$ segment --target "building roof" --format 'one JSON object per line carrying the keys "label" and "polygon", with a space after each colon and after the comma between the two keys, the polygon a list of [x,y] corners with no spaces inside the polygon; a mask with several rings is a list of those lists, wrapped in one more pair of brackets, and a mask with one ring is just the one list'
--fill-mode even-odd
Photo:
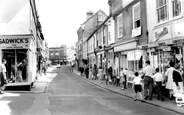
{"label": "building roof", "polygon": [[110,14],[103,22],[103,23],[98,26],[87,39],[88,40],[101,28],[112,16],[112,14]]}

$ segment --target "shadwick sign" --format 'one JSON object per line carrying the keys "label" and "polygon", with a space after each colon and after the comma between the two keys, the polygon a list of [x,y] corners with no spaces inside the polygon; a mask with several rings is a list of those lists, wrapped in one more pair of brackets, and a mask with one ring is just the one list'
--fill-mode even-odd
{"label": "shadwick sign", "polygon": [[8,38],[4,39],[0,39],[0,44],[25,44],[29,43],[29,38]]}

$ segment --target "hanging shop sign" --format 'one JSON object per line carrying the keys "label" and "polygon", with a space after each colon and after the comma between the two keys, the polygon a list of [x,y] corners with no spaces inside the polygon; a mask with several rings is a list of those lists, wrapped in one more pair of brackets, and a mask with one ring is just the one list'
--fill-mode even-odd
{"label": "hanging shop sign", "polygon": [[154,30],[154,33],[155,41],[159,41],[173,38],[171,36],[171,30],[170,26],[164,26],[166,27],[159,28]]}
{"label": "hanging shop sign", "polygon": [[179,39],[171,41],[174,43],[172,44],[179,44],[184,43],[184,39]]}
{"label": "hanging shop sign", "polygon": [[18,36],[11,36],[13,35],[9,36],[8,35],[6,36],[0,36],[0,48],[29,48],[30,40],[31,40],[31,36],[20,36],[22,35]]}
{"label": "hanging shop sign", "polygon": [[171,51],[171,47],[169,46],[163,46],[156,48],[158,49],[162,49],[164,51]]}

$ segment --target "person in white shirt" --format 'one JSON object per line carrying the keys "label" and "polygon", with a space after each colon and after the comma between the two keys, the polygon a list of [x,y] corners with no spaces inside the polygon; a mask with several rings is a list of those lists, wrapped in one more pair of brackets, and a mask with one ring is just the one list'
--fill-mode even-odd
{"label": "person in white shirt", "polygon": [[164,78],[167,78],[166,83],[166,89],[169,89],[169,97],[171,101],[173,97],[173,95],[174,84],[173,77],[173,71],[175,70],[174,65],[175,67],[175,63],[171,61],[169,64],[170,67],[168,68],[165,74],[166,77]]}
{"label": "person in white shirt", "polygon": [[141,94],[142,90],[142,81],[143,81],[141,77],[139,77],[139,73],[137,72],[135,72],[135,78],[133,80],[132,90],[133,88],[135,92],[135,96],[134,101],[138,100],[137,99],[137,93],[139,93],[142,103],[143,101],[142,92]]}
{"label": "person in white shirt", "polygon": [[156,68],[155,72],[156,70],[156,74],[153,76],[154,82],[155,82],[158,93],[157,99],[159,100],[161,97],[161,101],[164,101],[164,98],[162,94],[162,85],[164,78],[163,80],[163,75],[159,72],[159,68]]}
{"label": "person in white shirt", "polygon": [[6,72],[6,68],[5,63],[6,65],[6,60],[4,59],[3,58],[2,63],[0,67],[0,78],[1,82],[0,93],[2,94],[6,86],[7,82]]}
{"label": "person in white shirt", "polygon": [[120,78],[123,85],[122,90],[124,90],[126,86],[125,82],[124,71],[123,73],[123,68],[121,68],[120,73]]}
{"label": "person in white shirt", "polygon": [[[150,62],[149,60],[145,62],[146,64],[146,66],[143,70],[144,78],[144,96],[146,101],[148,98],[149,97],[149,100],[152,100],[152,96],[153,84],[153,80],[152,75],[153,77],[154,69],[151,67]],[[149,91],[149,95],[148,94]]]}
{"label": "person in white shirt", "polygon": [[124,79],[124,84],[125,82],[124,89],[128,88],[127,87],[127,79],[128,75],[127,77],[128,71],[128,69],[126,67],[123,71]]}

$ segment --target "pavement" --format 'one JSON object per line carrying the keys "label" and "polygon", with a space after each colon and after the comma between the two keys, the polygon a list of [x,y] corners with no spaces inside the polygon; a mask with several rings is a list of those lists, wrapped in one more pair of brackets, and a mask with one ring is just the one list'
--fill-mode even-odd
{"label": "pavement", "polygon": [[36,82],[35,83],[35,87],[31,88],[31,91],[17,91],[15,90],[11,91],[13,90],[9,91],[5,91],[5,92],[10,93],[44,93],[47,87],[52,80],[56,75],[58,73],[52,73],[53,70],[57,68],[55,67],[49,67],[47,70],[47,71],[46,75],[42,74],[37,76],[39,77],[38,78]]}
{"label": "pavement", "polygon": [[[134,92],[132,88],[128,87],[127,89],[123,90],[122,91],[121,87],[117,87],[112,85],[106,85],[105,81],[104,80],[101,84],[99,80],[94,80],[88,79],[87,80],[85,76],[80,76],[80,72],[75,69],[74,68],[73,72],[76,76],[87,82],[97,86],[101,88],[109,91],[120,95],[125,96],[132,99],[133,101],[134,97]],[[165,97],[165,101],[161,102],[163,101],[157,100],[156,95],[153,95],[153,99],[151,100],[145,100],[145,102],[143,103],[149,104],[153,106],[171,111],[181,114],[184,114],[184,106],[178,107],[176,104],[175,100],[169,100],[169,98]],[[138,101],[140,101],[139,99]]]}

